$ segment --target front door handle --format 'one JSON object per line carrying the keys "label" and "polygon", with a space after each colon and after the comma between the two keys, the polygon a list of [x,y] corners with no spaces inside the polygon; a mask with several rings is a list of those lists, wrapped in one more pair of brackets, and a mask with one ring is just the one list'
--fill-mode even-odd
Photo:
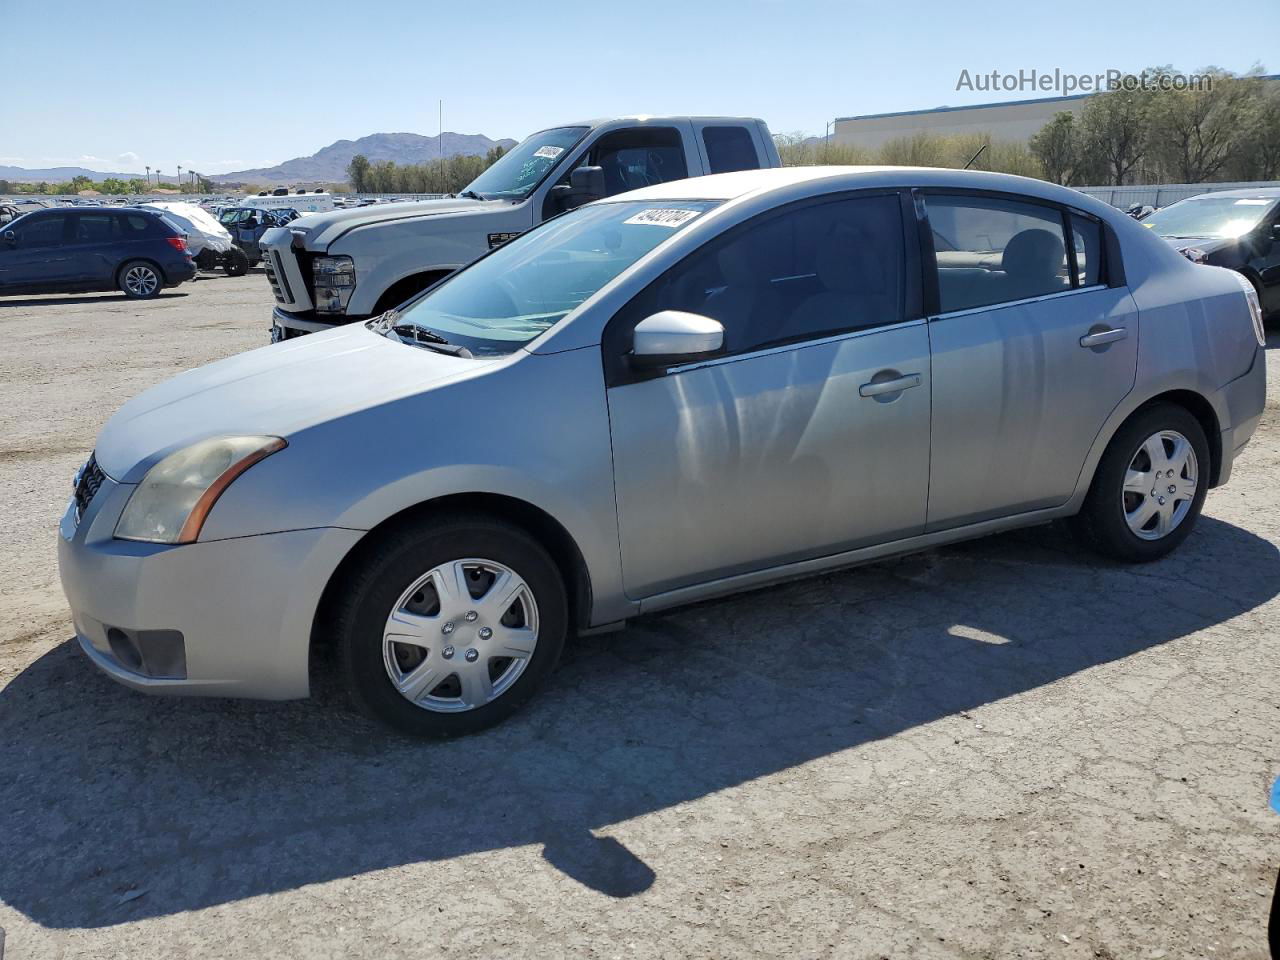
{"label": "front door handle", "polygon": [[859,395],[863,397],[874,397],[892,393],[897,393],[904,390],[920,386],[923,378],[917,373],[913,373],[882,381],[874,381],[863,384],[859,387]]}
{"label": "front door handle", "polygon": [[1082,337],[1079,342],[1082,348],[1094,348],[1127,338],[1127,328],[1112,328],[1088,334]]}

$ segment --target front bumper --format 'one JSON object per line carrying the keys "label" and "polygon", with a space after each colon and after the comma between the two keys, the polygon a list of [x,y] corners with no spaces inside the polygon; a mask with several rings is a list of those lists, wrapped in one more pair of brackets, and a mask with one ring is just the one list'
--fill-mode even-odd
{"label": "front bumper", "polygon": [[[93,663],[114,679],[135,689],[156,693],[278,699],[304,697],[309,693],[308,672],[311,628],[320,596],[333,570],[362,534],[355,530],[321,528],[175,546],[166,546],[111,539],[115,524],[134,487],[106,479],[77,524],[72,504],[60,524],[58,554],[60,574],[81,646]],[[127,653],[140,647],[150,652],[141,659]]]}
{"label": "front bumper", "polygon": [[344,315],[320,315],[312,311],[292,313],[277,307],[272,312],[271,338],[273,343],[314,332],[322,332],[340,326],[369,318]]}

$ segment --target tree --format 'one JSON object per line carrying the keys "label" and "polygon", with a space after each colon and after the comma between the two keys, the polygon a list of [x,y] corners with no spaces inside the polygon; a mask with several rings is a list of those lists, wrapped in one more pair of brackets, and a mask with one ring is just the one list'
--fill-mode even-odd
{"label": "tree", "polygon": [[1078,155],[1076,175],[1089,179],[1102,179],[1111,184],[1120,185],[1126,182],[1148,151],[1149,109],[1151,94],[1145,90],[1121,88],[1092,96],[1086,103],[1080,119],[1082,146]]}
{"label": "tree", "polygon": [[371,190],[369,184],[370,163],[367,157],[361,154],[356,154],[348,164],[347,173],[349,179],[355,192],[359,193]]}
{"label": "tree", "polygon": [[1198,183],[1217,178],[1241,150],[1251,113],[1262,92],[1260,76],[1238,77],[1226,71],[1210,67],[1201,72],[1210,76],[1210,82],[1195,89],[1161,89],[1150,95],[1151,149],[1164,175],[1172,177],[1176,182]]}
{"label": "tree", "polygon": [[1063,111],[1055,114],[1052,120],[1029,139],[1029,150],[1039,161],[1046,179],[1060,184],[1071,185],[1079,183],[1077,175],[1081,165],[1083,148],[1073,112]]}
{"label": "tree", "polygon": [[1271,180],[1280,179],[1280,88],[1276,88],[1259,98],[1252,106],[1250,118],[1247,122],[1228,172],[1233,180]]}

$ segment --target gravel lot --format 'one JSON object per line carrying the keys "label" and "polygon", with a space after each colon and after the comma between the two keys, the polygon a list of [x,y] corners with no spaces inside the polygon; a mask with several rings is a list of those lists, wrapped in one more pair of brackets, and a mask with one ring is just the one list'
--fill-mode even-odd
{"label": "gravel lot", "polygon": [[1270,350],[1270,407],[1230,486],[1211,493],[1199,528],[1175,557],[1144,568],[1119,568],[1078,552],[1057,526],[1015,533],[640,620],[623,633],[575,641],[550,689],[513,721],[481,737],[435,746],[393,739],[352,712],[338,692],[290,704],[151,699],[99,676],[76,650],[56,575],[54,539],[71,478],[109,414],[129,396],[179,370],[265,343],[269,290],[263,275],[199,280],[148,304],[92,295],[0,301],[0,919],[7,957],[630,957],[727,956],[1175,958],[1266,956],[1265,927],[1280,864],[1280,820],[1266,802],[1280,765],[1280,493],[1280,349]]}

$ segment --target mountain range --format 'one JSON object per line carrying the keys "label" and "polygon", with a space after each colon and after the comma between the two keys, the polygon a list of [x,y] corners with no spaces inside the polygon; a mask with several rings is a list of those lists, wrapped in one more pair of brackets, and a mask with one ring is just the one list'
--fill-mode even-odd
{"label": "mountain range", "polygon": [[[482,155],[495,146],[511,147],[517,142],[510,139],[495,140],[481,134],[462,134],[446,131],[436,137],[403,132],[395,133],[376,133],[354,140],[338,140],[310,156],[291,159],[271,167],[251,169],[209,176],[210,181],[222,184],[248,183],[277,186],[316,182],[341,182],[346,180],[346,168],[354,156],[361,153],[373,163],[392,161],[398,164],[422,163],[456,155]],[[81,175],[96,181],[109,177],[125,179],[145,177],[143,173],[109,173],[78,167],[61,167],[34,169],[0,165],[0,179],[16,182],[64,182]]]}
{"label": "mountain range", "polygon": [[0,165],[0,180],[7,180],[13,182],[61,182],[68,181],[78,176],[85,176],[96,181],[108,178],[130,179],[144,177],[144,173],[116,173],[95,171],[77,166],[70,166],[36,169],[30,169],[13,166]]}
{"label": "mountain range", "polygon": [[346,168],[354,156],[362,154],[372,163],[390,161],[400,164],[422,163],[456,155],[482,155],[495,146],[511,147],[517,142],[510,139],[494,140],[481,134],[462,134],[446,131],[436,137],[407,133],[376,133],[354,140],[340,140],[325,147],[308,157],[295,158],[272,167],[252,169],[211,176],[212,181],[222,183],[240,183],[247,182],[274,185],[291,185],[304,182],[340,182],[346,179]]}

